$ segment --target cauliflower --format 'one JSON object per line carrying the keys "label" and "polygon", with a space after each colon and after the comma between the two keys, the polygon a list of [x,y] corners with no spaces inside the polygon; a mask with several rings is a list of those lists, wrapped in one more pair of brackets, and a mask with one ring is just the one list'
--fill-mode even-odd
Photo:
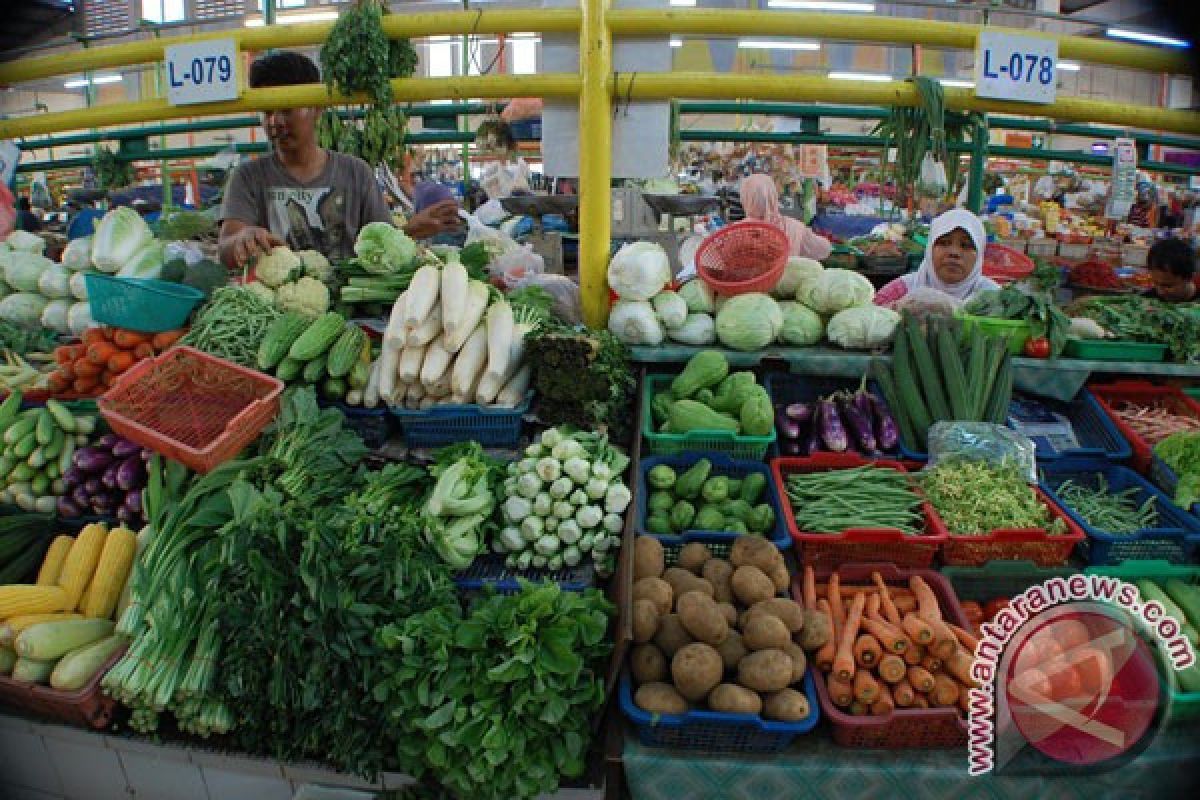
{"label": "cauliflower", "polygon": [[266,255],[258,258],[255,264],[255,277],[269,288],[279,288],[303,272],[304,265],[300,258],[287,247],[280,246],[274,248]]}
{"label": "cauliflower", "polygon": [[276,293],[276,305],[282,311],[293,311],[302,315],[315,318],[329,309],[330,295],[328,288],[322,283],[314,278],[306,276],[294,282],[285,284],[279,287]]}
{"label": "cauliflower", "polygon": [[332,277],[333,267],[327,258],[320,252],[313,250],[303,250],[296,253],[303,265],[305,274],[323,282],[327,282]]}
{"label": "cauliflower", "polygon": [[274,290],[258,281],[254,281],[245,285],[245,289],[250,292],[261,297],[264,301],[273,306],[276,301],[276,295]]}

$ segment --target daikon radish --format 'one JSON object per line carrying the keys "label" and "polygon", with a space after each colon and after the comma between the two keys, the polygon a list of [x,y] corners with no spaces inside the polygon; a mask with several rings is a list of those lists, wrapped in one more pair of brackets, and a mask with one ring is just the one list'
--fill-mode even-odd
{"label": "daikon radish", "polygon": [[415,347],[406,347],[395,369],[397,379],[402,383],[411,384],[418,382],[427,348],[419,346]]}
{"label": "daikon radish", "polygon": [[431,313],[439,298],[440,271],[438,267],[431,265],[425,265],[418,269],[414,275],[408,289],[403,318],[404,329],[406,333],[419,327]]}
{"label": "daikon radish", "polygon": [[420,372],[420,381],[427,389],[438,381],[447,373],[454,355],[445,345],[445,333],[434,340],[426,349]]}
{"label": "daikon radish", "polygon": [[386,398],[391,395],[396,384],[398,365],[403,357],[403,351],[397,344],[390,340],[385,340],[379,362],[380,375],[379,380],[379,395]]}
{"label": "daikon radish", "polygon": [[493,403],[496,397],[505,384],[510,380],[520,367],[524,349],[523,337],[513,339],[510,343],[510,349],[505,372],[499,375],[493,374],[490,369],[486,370],[480,381],[475,394],[477,403],[484,405]]}
{"label": "daikon radish", "polygon": [[388,324],[385,330],[384,345],[390,342],[397,346],[401,347],[405,345],[404,317],[406,312],[406,303],[408,292],[406,291],[397,297],[390,312]]}
{"label": "daikon radish", "polygon": [[487,311],[486,318],[487,373],[500,377],[507,372],[515,329],[512,307],[507,302],[501,301],[492,305]]}
{"label": "daikon radish", "polygon": [[367,385],[364,391],[363,400],[364,407],[369,408],[373,408],[377,407],[380,401],[381,361],[381,357],[372,364]]}
{"label": "daikon radish", "polygon": [[407,332],[404,346],[426,346],[442,332],[442,311],[440,306],[435,305],[433,309],[422,324],[416,328]]}
{"label": "daikon radish", "polygon": [[532,367],[527,364],[520,368],[496,397],[495,405],[506,407],[516,407],[524,401],[532,376]]}
{"label": "daikon radish", "polygon": [[477,385],[488,357],[490,333],[485,325],[479,325],[459,352],[453,367],[451,387],[452,392],[465,398],[473,386]]}
{"label": "daikon radish", "polygon": [[462,320],[466,302],[469,279],[465,266],[456,260],[451,260],[442,267],[440,284],[441,316],[443,329],[447,336],[452,336],[457,331]]}
{"label": "daikon radish", "polygon": [[[479,281],[470,281],[467,290],[467,294],[462,313],[452,334],[445,334],[444,348],[451,353],[457,353],[482,320],[490,298],[490,290],[487,284]],[[443,317],[443,328],[447,322]]]}

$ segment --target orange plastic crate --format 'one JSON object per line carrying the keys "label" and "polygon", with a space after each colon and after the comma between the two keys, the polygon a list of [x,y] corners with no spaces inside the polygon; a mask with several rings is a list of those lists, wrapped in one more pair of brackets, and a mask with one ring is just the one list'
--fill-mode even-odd
{"label": "orange plastic crate", "polygon": [[143,360],[124,373],[98,403],[99,410],[115,433],[203,474],[236,455],[257,437],[278,413],[283,383],[275,378],[182,345],[152,359]]}

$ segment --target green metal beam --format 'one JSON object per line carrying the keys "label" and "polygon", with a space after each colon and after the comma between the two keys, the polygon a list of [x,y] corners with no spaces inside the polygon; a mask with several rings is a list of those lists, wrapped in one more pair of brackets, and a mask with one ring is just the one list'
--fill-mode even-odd
{"label": "green metal beam", "polygon": [[889,113],[881,108],[781,103],[727,102],[681,102],[680,113],[695,114],[759,114],[773,116],[796,117],[807,117],[811,116],[850,119],[884,119]]}
{"label": "green metal beam", "polygon": [[1017,130],[1110,139],[1121,138],[1133,138],[1139,143],[1160,145],[1184,149],[1200,149],[1200,139],[1145,132],[1067,123],[1060,123],[1053,120],[1000,117],[989,117],[989,126],[993,129]]}

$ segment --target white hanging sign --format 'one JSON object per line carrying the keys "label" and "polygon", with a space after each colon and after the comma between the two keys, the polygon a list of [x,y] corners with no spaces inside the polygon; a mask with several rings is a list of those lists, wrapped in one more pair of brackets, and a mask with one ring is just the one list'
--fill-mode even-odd
{"label": "white hanging sign", "polygon": [[164,62],[168,102],[172,105],[182,105],[208,103],[237,99],[239,95],[237,70],[238,50],[233,39],[215,39],[166,47]]}
{"label": "white hanging sign", "polygon": [[975,56],[975,93],[978,97],[1044,104],[1053,103],[1056,99],[1058,51],[1057,40],[1043,37],[984,31],[978,35]]}

